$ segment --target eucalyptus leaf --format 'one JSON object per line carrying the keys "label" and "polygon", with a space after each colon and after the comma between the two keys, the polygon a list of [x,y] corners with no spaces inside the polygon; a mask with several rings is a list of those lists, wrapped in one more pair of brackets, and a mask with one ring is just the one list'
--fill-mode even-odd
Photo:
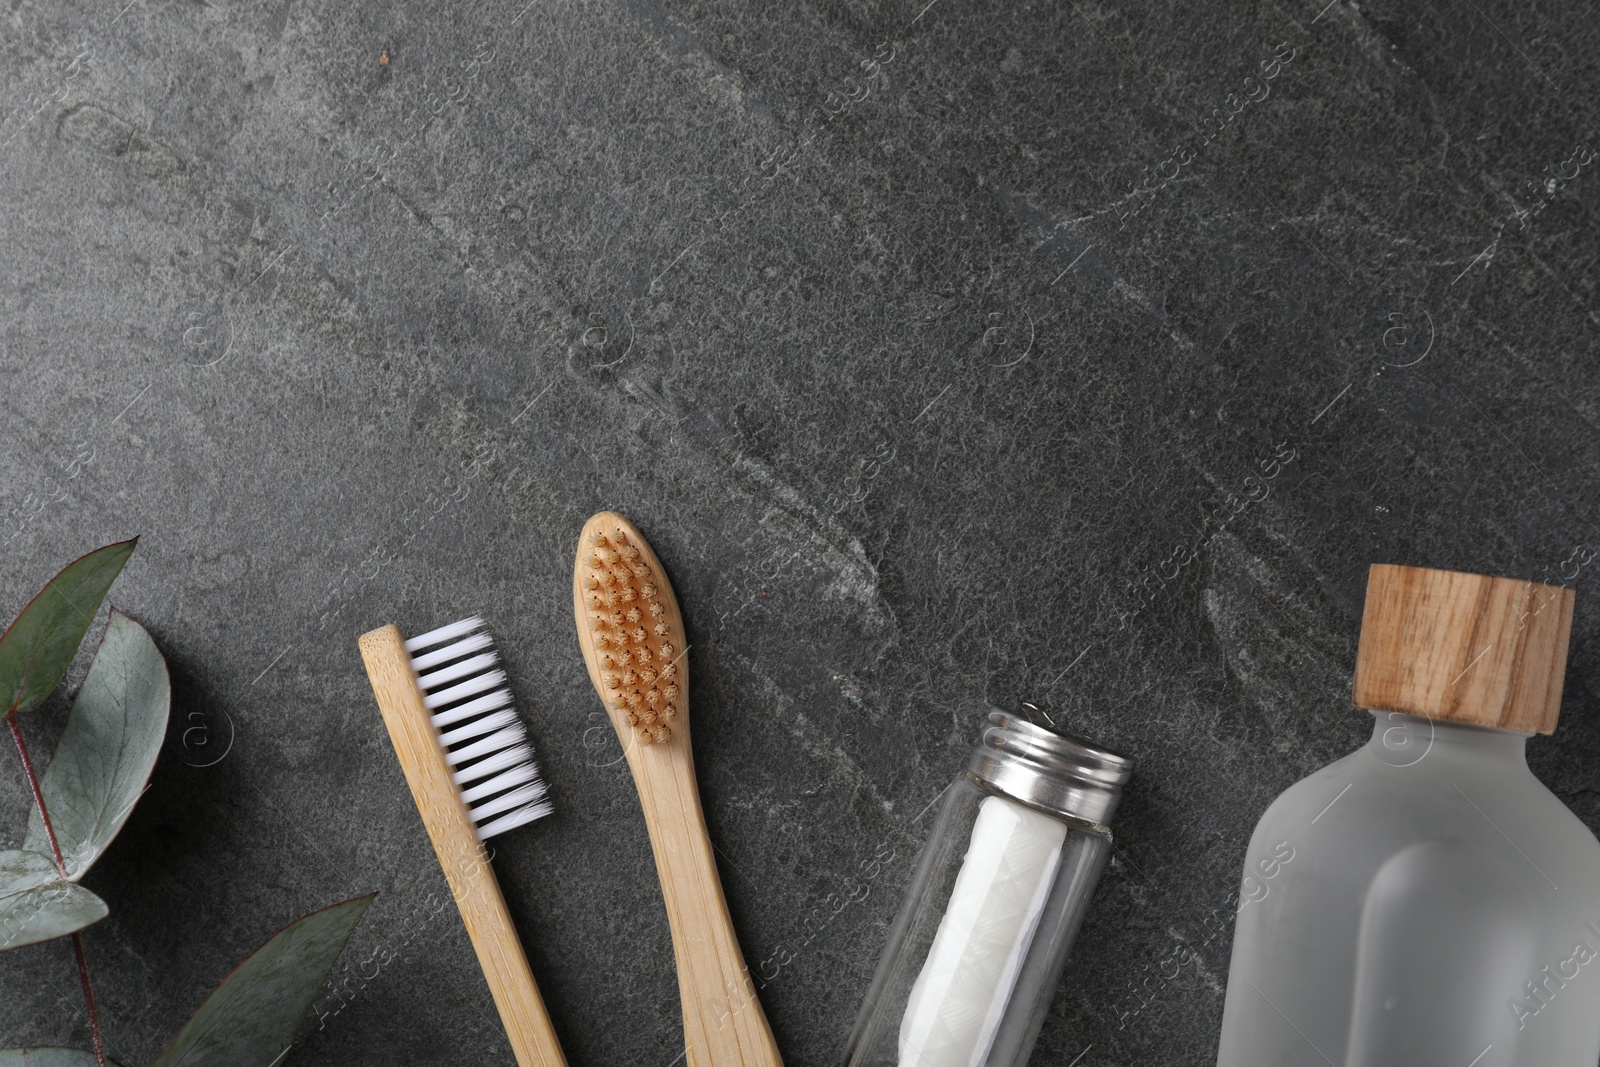
{"label": "eucalyptus leaf", "polygon": [[309,914],[278,933],[224,979],[150,1067],[267,1067],[276,1063],[291,1044],[315,998],[353,930],[374,897],[368,894]]}
{"label": "eucalyptus leaf", "polygon": [[[166,732],[170,701],[170,684],[166,663],[145,629],[123,613],[113,610],[103,639],[71,711],[56,751],[42,781],[42,791],[70,881],[78,881],[119,832],[149,779]],[[31,812],[23,849],[48,854],[50,845],[36,805]]]}
{"label": "eucalyptus leaf", "polygon": [[0,851],[0,951],[68,935],[106,917],[109,909],[100,898],[88,890],[62,879],[51,856],[33,851]]}
{"label": "eucalyptus leaf", "polygon": [[69,666],[99,606],[138,541],[134,539],[105,546],[78,559],[58,573],[23,610],[0,639],[0,708],[22,712],[32,710],[49,697]]}
{"label": "eucalyptus leaf", "polygon": [[93,1053],[80,1050],[56,1047],[28,1048],[0,1049],[0,1067],[97,1067],[97,1059]]}

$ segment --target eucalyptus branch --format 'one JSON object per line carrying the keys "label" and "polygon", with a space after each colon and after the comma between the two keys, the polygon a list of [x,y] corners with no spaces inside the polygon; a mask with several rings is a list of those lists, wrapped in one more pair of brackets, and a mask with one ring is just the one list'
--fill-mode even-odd
{"label": "eucalyptus branch", "polygon": [[[108,915],[109,905],[78,883],[117,836],[150,781],[170,723],[171,685],[166,662],[145,627],[113,607],[43,778],[36,772],[18,719],[49,701],[65,676],[111,586],[135,546],[132,539],[89,552],[60,571],[0,635],[0,714],[11,731],[41,825],[27,824],[21,849],[0,850],[0,951],[70,935],[98,1067],[113,1067],[107,1057],[82,929]],[[372,897],[368,894],[309,913],[276,934],[232,969],[150,1066],[175,1067],[201,1059],[217,1064],[280,1063]],[[43,1050],[38,1060],[55,1063],[89,1063],[89,1053],[79,1049]],[[36,1049],[0,1049],[0,1061],[33,1063]],[[54,823],[46,807],[52,803],[59,817]]]}
{"label": "eucalyptus branch", "polygon": [[[52,851],[57,870],[63,881],[69,877],[55,832],[49,816],[43,793],[23,736],[15,706],[4,715],[15,742],[24,771]],[[97,1006],[94,998],[87,960],[80,931],[71,935],[98,1067],[107,1067],[107,1063],[98,1018]]]}

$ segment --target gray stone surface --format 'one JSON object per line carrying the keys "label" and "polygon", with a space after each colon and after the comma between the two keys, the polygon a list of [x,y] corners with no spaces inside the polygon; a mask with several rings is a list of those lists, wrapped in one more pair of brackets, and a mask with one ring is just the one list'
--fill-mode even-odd
{"label": "gray stone surface", "polygon": [[[497,868],[573,1064],[673,1064],[682,1041],[668,931],[632,784],[580,664],[567,597],[573,537],[588,513],[613,506],[639,522],[670,567],[691,631],[697,766],[735,922],[790,1067],[835,1063],[937,798],[975,738],[982,702],[1038,701],[1069,727],[1139,759],[1107,875],[1033,1062],[1054,1065],[1206,1064],[1214,1057],[1230,944],[1228,903],[1253,823],[1276,792],[1365,738],[1347,698],[1366,564],[1389,560],[1569,582],[1580,594],[1560,731],[1529,746],[1533,768],[1592,827],[1600,826],[1596,567],[1575,565],[1574,546],[1595,547],[1597,170],[1573,146],[1594,145],[1597,24],[1584,5],[1550,3],[930,3],[515,0],[472,5],[14,1],[0,17],[0,502],[0,604],[8,617],[63,562],[110,539],[144,538],[111,598],[152,629],[175,673],[173,732],[147,796],[89,883],[113,909],[86,937],[114,1056],[146,1062],[233,962],[299,913],[361,892],[382,891],[289,1062],[350,1065],[512,1062],[458,919],[430,907],[445,890],[359,667],[355,636],[388,620],[412,631],[481,610],[503,645],[559,811],[498,843]],[[70,952],[57,943],[0,957],[2,1043],[87,1043]],[[27,804],[14,756],[0,756],[0,844],[20,840]],[[27,723],[41,752],[61,725],[70,688]]]}

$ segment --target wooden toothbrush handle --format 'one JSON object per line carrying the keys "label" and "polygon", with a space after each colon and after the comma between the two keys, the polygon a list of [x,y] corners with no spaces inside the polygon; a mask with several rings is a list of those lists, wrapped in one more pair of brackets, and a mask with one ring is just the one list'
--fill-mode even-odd
{"label": "wooden toothbrush handle", "polygon": [[687,1067],[782,1067],[782,1061],[734,933],[701,808],[686,728],[681,728],[668,743],[643,745],[635,741],[628,749],[652,845],[669,920],[677,965],[684,1023]]}
{"label": "wooden toothbrush handle", "polygon": [[469,866],[453,874],[447,865],[445,872],[502,1021],[519,1067],[568,1067],[503,896],[481,847],[475,866]]}
{"label": "wooden toothbrush handle", "polygon": [[453,780],[398,629],[388,625],[361,636],[360,647],[378,703],[398,757],[480,963],[519,1067],[566,1067],[566,1062],[488,858]]}

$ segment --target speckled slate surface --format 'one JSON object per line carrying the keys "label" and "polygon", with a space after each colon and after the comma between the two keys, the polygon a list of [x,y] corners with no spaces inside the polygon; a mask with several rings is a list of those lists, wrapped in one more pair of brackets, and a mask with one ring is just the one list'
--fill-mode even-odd
{"label": "speckled slate surface", "polygon": [[[1579,592],[1561,730],[1529,746],[1533,768],[1592,828],[1600,825],[1596,546],[1596,221],[1596,22],[1581,4],[1524,4],[843,2],[743,6],[684,0],[435,4],[15,3],[0,13],[0,502],[0,604],[8,618],[57,566],[90,547],[137,533],[144,540],[111,599],[152,628],[175,673],[173,736],[131,824],[88,881],[114,912],[86,935],[114,1056],[144,1063],[234,961],[295,915],[359,892],[382,891],[289,1063],[342,1065],[511,1063],[458,919],[430,906],[444,887],[361,673],[355,635],[388,620],[412,631],[482,610],[503,645],[559,811],[500,842],[497,866],[573,1064],[671,1064],[682,1048],[669,940],[633,787],[578,659],[567,584],[575,531],[591,511],[614,506],[645,529],[671,571],[691,630],[696,761],[735,921],[790,1067],[835,1063],[937,797],[975,738],[982,704],[1036,700],[1066,725],[1140,761],[1107,875],[1033,1061],[1053,1065],[1207,1064],[1214,1056],[1227,969],[1229,900],[1253,822],[1278,790],[1362,742],[1369,724],[1347,701],[1366,564],[1386,560],[1568,582]],[[0,956],[0,1042],[86,1044],[69,952],[57,944]],[[0,844],[20,839],[27,804],[13,755],[0,756]],[[43,748],[65,715],[64,695],[28,723]]]}

